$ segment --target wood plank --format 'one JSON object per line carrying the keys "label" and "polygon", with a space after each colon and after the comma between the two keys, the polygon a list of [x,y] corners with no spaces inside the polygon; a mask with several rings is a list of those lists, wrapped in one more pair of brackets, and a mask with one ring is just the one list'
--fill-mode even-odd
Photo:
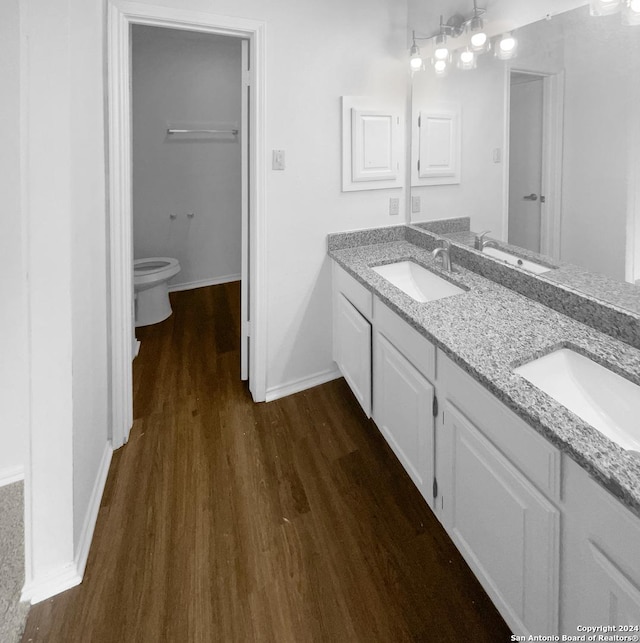
{"label": "wood plank", "polygon": [[366,419],[343,379],[267,404],[254,404],[239,374],[239,283],[172,293],[174,315],[164,322],[137,331],[143,347],[134,363],[135,420],[129,443],[114,454],[83,584],[32,608],[22,641],[46,643],[156,641],[202,642],[409,641],[508,641],[510,632],[371,421]]}

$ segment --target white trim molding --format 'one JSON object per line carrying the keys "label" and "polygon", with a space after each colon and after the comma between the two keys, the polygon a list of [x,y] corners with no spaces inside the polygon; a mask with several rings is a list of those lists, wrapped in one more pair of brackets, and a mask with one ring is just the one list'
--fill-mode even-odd
{"label": "white trim molding", "polygon": [[0,487],[17,482],[24,480],[25,476],[24,466],[19,465],[18,466],[10,467],[0,470]]}
{"label": "white trim molding", "polygon": [[103,494],[107,479],[113,451],[110,441],[105,446],[86,513],[82,530],[76,547],[75,558],[74,560],[77,573],[81,578],[83,577],[96,524]]}
{"label": "white trim molding", "polygon": [[106,483],[113,451],[110,443],[106,443],[104,449],[94,486],[92,491],[83,526],[78,542],[75,547],[75,554],[73,563],[67,563],[41,576],[34,582],[27,582],[23,588],[20,600],[35,604],[78,585],[82,582],[90,548],[96,524],[101,501]]}
{"label": "white trim molding", "polygon": [[253,180],[250,186],[250,248],[251,320],[250,365],[249,388],[255,401],[264,401],[266,394],[266,289],[265,154],[265,22],[241,18],[119,0],[109,0],[107,7],[108,31],[108,61],[109,166],[110,316],[112,435],[113,448],[118,448],[126,443],[133,420],[132,406],[133,316],[133,270],[131,184],[130,115],[131,111],[130,26],[135,24],[196,31],[231,36],[250,40],[252,97],[250,116],[250,174]]}
{"label": "white trim molding", "polygon": [[175,292],[188,290],[234,282],[241,280],[241,274],[233,274],[209,279],[203,279],[185,283],[171,284],[167,287],[169,292]]}
{"label": "white trim molding", "polygon": [[78,572],[75,563],[68,563],[52,570],[47,575],[41,575],[38,581],[25,584],[22,591],[20,599],[23,602],[29,602],[33,604],[40,602],[78,585],[82,582],[82,577]]}
{"label": "white trim molding", "polygon": [[502,239],[508,242],[510,161],[510,123],[511,73],[516,72],[540,77],[543,81],[543,111],[542,174],[541,192],[545,197],[545,202],[541,206],[540,237],[541,241],[540,252],[550,256],[556,260],[560,261],[562,205],[562,170],[564,125],[563,121],[565,80],[564,71],[554,72],[546,72],[506,65],[504,69],[504,112],[505,116],[503,170],[504,188],[503,192]]}
{"label": "white trim molding", "polygon": [[291,381],[287,383],[268,389],[266,395],[266,401],[269,402],[300,392],[342,377],[342,375],[338,368],[334,368],[314,374],[310,376]]}

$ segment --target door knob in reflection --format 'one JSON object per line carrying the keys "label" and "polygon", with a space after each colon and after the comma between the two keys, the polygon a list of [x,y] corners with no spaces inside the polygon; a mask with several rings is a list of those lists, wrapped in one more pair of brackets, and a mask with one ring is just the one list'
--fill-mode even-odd
{"label": "door knob in reflection", "polygon": [[532,193],[532,194],[524,196],[524,200],[535,201],[538,199],[538,195],[534,193]]}

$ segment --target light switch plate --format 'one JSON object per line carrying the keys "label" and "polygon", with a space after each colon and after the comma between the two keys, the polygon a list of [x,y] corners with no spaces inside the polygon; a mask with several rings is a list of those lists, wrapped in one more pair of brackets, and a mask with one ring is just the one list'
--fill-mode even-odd
{"label": "light switch plate", "polygon": [[272,150],[272,170],[285,170],[285,150]]}

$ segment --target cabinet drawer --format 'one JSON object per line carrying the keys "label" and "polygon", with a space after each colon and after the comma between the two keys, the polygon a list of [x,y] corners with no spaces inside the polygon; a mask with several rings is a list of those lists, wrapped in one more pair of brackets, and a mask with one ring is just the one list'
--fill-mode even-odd
{"label": "cabinet drawer", "polygon": [[379,300],[374,298],[374,323],[376,330],[382,334],[428,379],[433,383],[436,373],[436,353],[435,346],[428,340]]}
{"label": "cabinet drawer", "polygon": [[561,461],[560,452],[543,437],[538,434],[515,414],[439,350],[438,361],[438,377],[447,399],[451,400],[506,457],[542,492],[550,498],[560,500],[560,471]]}
{"label": "cabinet drawer", "polygon": [[343,294],[353,305],[367,320],[371,321],[372,317],[372,302],[373,298],[372,293],[368,290],[334,261],[333,268],[333,272],[334,290]]}

